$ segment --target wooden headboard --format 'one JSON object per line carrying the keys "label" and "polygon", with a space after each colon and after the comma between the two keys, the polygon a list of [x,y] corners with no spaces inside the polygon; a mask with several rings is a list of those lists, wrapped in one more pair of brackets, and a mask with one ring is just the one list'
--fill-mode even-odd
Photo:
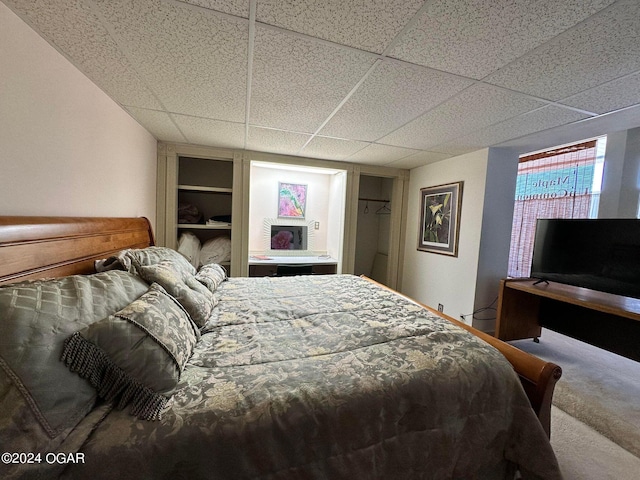
{"label": "wooden headboard", "polygon": [[142,248],[155,244],[150,223],[147,218],[78,217],[0,216],[0,284],[32,279],[58,277],[67,275],[93,273],[95,260],[105,258],[123,249],[130,248]]}

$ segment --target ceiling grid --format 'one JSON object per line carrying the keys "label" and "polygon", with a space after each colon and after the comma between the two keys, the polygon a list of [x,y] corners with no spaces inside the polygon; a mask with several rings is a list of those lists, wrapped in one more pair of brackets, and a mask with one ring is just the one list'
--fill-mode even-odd
{"label": "ceiling grid", "polygon": [[640,126],[640,2],[636,0],[491,0],[365,0],[354,2],[335,0],[1,0],[155,136],[164,141],[269,152],[367,164],[411,168],[491,146],[510,147],[522,153],[542,147],[552,132],[563,131],[569,138]]}

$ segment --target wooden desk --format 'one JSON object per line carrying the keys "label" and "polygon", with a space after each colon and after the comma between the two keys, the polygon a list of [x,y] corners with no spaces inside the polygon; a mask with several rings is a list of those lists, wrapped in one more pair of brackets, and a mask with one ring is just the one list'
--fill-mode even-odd
{"label": "wooden desk", "polygon": [[539,339],[543,327],[553,330],[625,356],[640,361],[640,299],[621,296],[554,282],[534,284],[536,280],[504,279],[500,284],[497,312],[496,337],[505,341],[528,338]]}
{"label": "wooden desk", "polygon": [[266,259],[259,259],[254,257],[250,257],[249,262],[249,277],[255,277],[272,276],[276,274],[277,266],[282,265],[311,264],[312,268],[313,274],[337,274],[337,260],[333,258],[324,256],[270,256]]}

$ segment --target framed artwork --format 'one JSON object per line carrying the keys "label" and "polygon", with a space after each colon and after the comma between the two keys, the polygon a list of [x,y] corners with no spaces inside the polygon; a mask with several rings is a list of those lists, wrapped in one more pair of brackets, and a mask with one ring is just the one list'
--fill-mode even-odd
{"label": "framed artwork", "polygon": [[307,190],[307,185],[279,182],[278,207],[278,218],[291,218],[304,219],[305,217]]}
{"label": "framed artwork", "polygon": [[421,208],[418,243],[417,250],[453,256],[457,256],[463,181],[459,182],[424,188],[420,189],[421,201]]}

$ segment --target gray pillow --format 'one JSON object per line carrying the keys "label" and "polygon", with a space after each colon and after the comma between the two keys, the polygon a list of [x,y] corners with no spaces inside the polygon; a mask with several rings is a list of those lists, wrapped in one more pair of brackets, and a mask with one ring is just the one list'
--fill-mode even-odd
{"label": "gray pillow", "polygon": [[178,271],[183,275],[195,275],[196,269],[183,255],[176,251],[167,247],[153,246],[140,249],[128,249],[120,251],[118,254],[107,259],[96,263],[96,270],[101,271],[105,271],[115,269],[122,269],[131,273],[139,272],[140,267],[154,265],[163,262],[170,262],[173,266],[174,270]]}
{"label": "gray pillow", "polygon": [[198,327],[202,327],[208,319],[215,304],[215,300],[213,294],[201,283],[197,280],[195,276],[187,273],[176,267],[174,262],[165,260],[153,265],[143,266],[139,267],[138,272],[141,277],[149,283],[158,283],[184,307],[192,319]]}
{"label": "gray pillow", "polygon": [[61,358],[70,370],[87,379],[97,391],[99,397],[109,402],[114,402],[119,410],[131,404],[131,414],[147,420],[158,419],[171,396],[171,392],[175,387],[199,337],[199,331],[181,305],[158,284],[153,284],[145,294],[118,312],[105,318],[74,334],[67,339]]}
{"label": "gray pillow", "polygon": [[[69,371],[59,360],[66,338],[74,332],[121,309],[143,294],[148,288],[147,284],[137,276],[121,271],[111,271],[87,276],[76,275],[62,278],[11,284],[0,288],[0,392],[0,444],[6,451],[53,451],[94,406],[96,399],[95,390],[85,381]],[[20,436],[15,435],[16,431],[22,432]]]}
{"label": "gray pillow", "polygon": [[218,264],[206,264],[200,268],[195,277],[201,283],[206,286],[209,291],[214,292],[222,282],[226,280],[227,278],[226,272],[222,266]]}

